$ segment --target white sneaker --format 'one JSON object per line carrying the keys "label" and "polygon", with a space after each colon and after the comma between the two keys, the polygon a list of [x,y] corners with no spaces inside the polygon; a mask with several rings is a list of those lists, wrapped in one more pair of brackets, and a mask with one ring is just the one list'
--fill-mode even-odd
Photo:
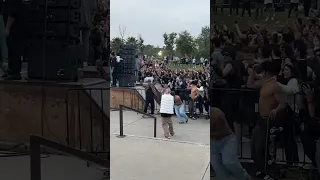
{"label": "white sneaker", "polygon": [[268,16],[265,20],[266,21],[270,20],[269,19]]}

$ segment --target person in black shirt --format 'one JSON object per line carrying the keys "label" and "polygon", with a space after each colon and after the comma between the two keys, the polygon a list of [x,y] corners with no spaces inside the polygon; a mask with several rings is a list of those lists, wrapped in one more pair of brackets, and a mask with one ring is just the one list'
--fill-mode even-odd
{"label": "person in black shirt", "polygon": [[152,80],[148,80],[146,84],[144,84],[146,89],[145,93],[146,95],[146,99],[144,108],[144,112],[147,113],[148,106],[150,105],[151,107],[151,115],[154,115],[155,105],[154,99],[155,95],[155,91],[156,92],[151,81]]}
{"label": "person in black shirt", "polygon": [[112,74],[112,86],[115,87],[116,87],[117,83],[118,80],[119,82],[119,76],[121,72],[121,65],[120,56],[115,56],[115,54],[113,51],[110,56],[111,60]]}
{"label": "person in black shirt", "polygon": [[169,83],[169,79],[165,74],[162,78],[163,83],[162,81],[163,84],[168,84]]}
{"label": "person in black shirt", "polygon": [[272,52],[272,62],[273,66],[275,69],[276,74],[279,75],[279,74],[281,70],[282,59],[281,56],[281,49],[279,45],[273,45]]}
{"label": "person in black shirt", "polygon": [[5,79],[12,80],[20,80],[21,78],[21,60],[22,52],[21,45],[23,41],[22,38],[22,28],[23,30],[22,23],[22,19],[21,15],[22,9],[22,0],[5,0],[3,6],[3,14],[5,25],[5,35],[7,40],[8,54],[8,69],[9,67],[8,74],[9,76]]}

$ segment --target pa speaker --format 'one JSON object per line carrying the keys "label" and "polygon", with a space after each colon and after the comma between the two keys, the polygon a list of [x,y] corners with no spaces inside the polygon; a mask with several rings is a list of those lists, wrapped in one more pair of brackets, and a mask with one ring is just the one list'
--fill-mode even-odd
{"label": "pa speaker", "polygon": [[76,39],[80,37],[80,25],[76,24],[60,23],[55,23],[49,22],[47,23],[46,32],[45,29],[44,23],[29,23],[28,26],[31,38],[32,37],[37,37],[41,38],[44,37],[45,33],[48,38],[52,38],[63,39],[72,38]]}
{"label": "pa speaker", "polygon": [[47,13],[44,8],[39,8],[41,9],[34,9],[29,11],[28,14],[29,18],[28,18],[30,23],[35,22],[43,22],[43,24],[46,18],[47,22],[68,23],[80,23],[81,21],[81,11],[76,9],[71,9],[70,11],[67,9],[49,9],[48,8]]}
{"label": "pa speaker", "polygon": [[133,87],[135,86],[136,76],[133,74],[120,74],[119,77],[119,87]]}
{"label": "pa speaker", "polygon": [[[28,74],[30,79],[60,80],[69,81],[76,81],[78,77],[78,69],[82,63],[82,59],[78,53],[82,51],[82,45],[72,45],[63,43],[57,40],[34,40],[30,42],[30,47],[28,63]],[[43,68],[45,62],[45,69],[43,73]]]}

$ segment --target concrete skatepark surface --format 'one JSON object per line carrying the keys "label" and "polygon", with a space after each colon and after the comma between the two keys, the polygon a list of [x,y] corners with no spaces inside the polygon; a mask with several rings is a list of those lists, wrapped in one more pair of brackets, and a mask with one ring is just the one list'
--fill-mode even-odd
{"label": "concrete skatepark surface", "polygon": [[204,119],[190,120],[188,124],[178,124],[176,117],[173,117],[175,134],[170,140],[164,139],[160,116],[157,116],[157,138],[153,138],[153,119],[149,118],[142,118],[142,115],[131,111],[124,111],[124,134],[127,136],[123,138],[116,137],[119,135],[119,110],[111,112],[110,128],[112,134],[111,139],[111,180],[160,180],[166,179],[171,180],[177,179],[190,180],[210,180],[210,168],[208,168],[210,156],[209,151],[209,135],[210,131],[209,126],[209,121]]}

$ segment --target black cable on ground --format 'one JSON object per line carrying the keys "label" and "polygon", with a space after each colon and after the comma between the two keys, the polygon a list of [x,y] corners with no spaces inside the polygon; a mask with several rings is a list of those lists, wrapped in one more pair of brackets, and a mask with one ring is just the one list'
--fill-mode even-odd
{"label": "black cable on ground", "polygon": [[14,152],[14,150],[21,146],[23,146],[25,150],[28,150],[28,146],[25,144],[22,143],[18,144],[10,148],[6,149],[0,149],[0,157],[9,157],[20,156],[29,154],[29,152],[28,151],[24,152]]}
{"label": "black cable on ground", "polygon": [[12,147],[8,149],[0,149],[0,151],[11,151],[21,146],[24,146],[24,149],[28,149],[28,146],[26,144],[22,143],[15,145]]}
{"label": "black cable on ground", "polygon": [[[15,152],[0,152],[0,158],[5,158],[14,157],[25,156],[29,156],[30,154],[30,152],[25,152],[21,153]],[[41,154],[41,158],[43,159],[48,158],[51,156],[48,154]]]}

